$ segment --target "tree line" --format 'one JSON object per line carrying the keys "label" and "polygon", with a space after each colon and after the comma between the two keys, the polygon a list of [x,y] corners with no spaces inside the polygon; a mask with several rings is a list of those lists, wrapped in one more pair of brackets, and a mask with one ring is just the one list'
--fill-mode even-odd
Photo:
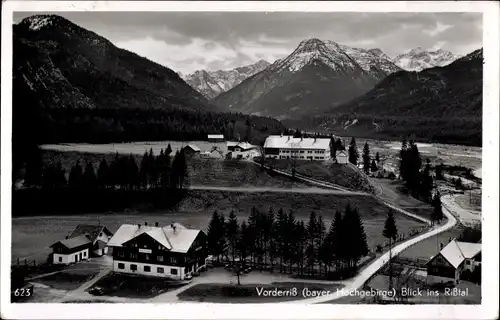
{"label": "tree line", "polygon": [[272,207],[267,212],[259,210],[253,207],[247,220],[240,223],[233,210],[227,218],[221,213],[214,211],[208,227],[207,237],[209,253],[219,261],[224,258],[233,262],[238,261],[255,265],[272,270],[276,269],[283,273],[295,273],[299,275],[325,275],[331,277],[343,277],[356,271],[359,260],[369,253],[365,231],[358,210],[347,205],[344,212],[337,211],[328,230],[322,216],[311,211],[307,224],[301,220],[297,220],[292,211],[285,213],[282,208],[275,212]]}
{"label": "tree line", "polygon": [[60,162],[43,168],[41,152],[37,147],[27,161],[24,183],[25,187],[41,187],[47,189],[70,188],[75,190],[88,191],[99,189],[113,190],[117,189],[133,191],[159,188],[166,189],[177,189],[181,191],[187,184],[189,175],[186,157],[183,150],[177,151],[171,160],[172,149],[170,143],[165,150],[161,149],[159,155],[154,155],[152,149],[145,152],[140,163],[137,163],[135,157],[131,155],[127,156],[117,154],[109,164],[103,157],[96,169],[91,161],[84,164],[79,159],[72,166],[68,174]]}

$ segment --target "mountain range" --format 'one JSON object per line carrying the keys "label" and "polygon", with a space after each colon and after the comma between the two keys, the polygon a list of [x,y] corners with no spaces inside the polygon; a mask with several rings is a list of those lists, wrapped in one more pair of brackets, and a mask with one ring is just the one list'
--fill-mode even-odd
{"label": "mountain range", "polygon": [[214,104],[232,111],[269,116],[280,118],[295,117],[312,113],[319,113],[347,101],[368,91],[380,80],[392,72],[399,70],[392,62],[366,50],[346,47],[331,41],[324,41],[315,38],[302,41],[294,51],[288,56],[275,62],[264,70],[248,78],[232,89],[219,95],[212,100]]}
{"label": "mountain range", "polygon": [[13,26],[14,78],[15,87],[30,95],[43,108],[180,108],[194,110],[215,110],[203,96],[183,81],[174,71],[128,51],[116,47],[110,41],[59,16],[53,15],[37,15],[26,18],[19,23]]}
{"label": "mountain range", "polygon": [[436,66],[443,66],[455,60],[459,57],[445,50],[426,51],[421,48],[417,48],[392,59],[380,49],[364,49],[351,47],[328,40],[324,41],[314,38],[302,41],[296,49],[288,56],[275,62],[263,70],[248,78],[235,87],[216,96],[212,100],[214,104],[229,110],[245,113],[276,117],[280,119],[299,117],[309,114],[318,114],[341,105],[367,92],[389,75],[404,70],[410,71],[423,69]]}
{"label": "mountain range", "polygon": [[482,130],[483,50],[479,49],[443,67],[436,67],[425,69],[419,72],[405,71],[399,71],[388,76],[368,92],[338,107],[330,109],[326,114],[317,117],[311,124],[311,119],[304,119],[303,123],[342,135],[360,135],[374,137],[378,136],[385,137],[403,136],[413,134],[428,141],[481,145]]}
{"label": "mountain range", "polygon": [[267,68],[271,64],[265,60],[261,60],[256,63],[228,70],[209,71],[203,70],[198,70],[193,73],[185,75],[181,74],[181,77],[192,87],[209,99],[212,99],[221,93],[231,89],[249,77]]}
{"label": "mountain range", "polygon": [[421,71],[428,68],[446,66],[461,57],[445,50],[440,49],[433,51],[429,51],[425,50],[420,47],[417,47],[403,54],[397,55],[392,61],[402,69],[409,71]]}

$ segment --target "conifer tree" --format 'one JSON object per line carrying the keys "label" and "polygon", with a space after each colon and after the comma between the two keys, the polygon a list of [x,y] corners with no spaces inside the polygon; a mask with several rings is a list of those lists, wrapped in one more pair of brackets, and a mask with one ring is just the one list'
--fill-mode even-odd
{"label": "conifer tree", "polygon": [[444,167],[442,163],[435,167],[435,174],[436,180],[444,180],[444,178],[443,171],[444,171],[443,167]]}
{"label": "conifer tree", "polygon": [[61,162],[59,161],[58,161],[55,166],[55,178],[54,180],[56,189],[57,188],[62,188],[66,186],[67,184],[66,176],[66,172],[62,166]]}
{"label": "conifer tree", "polygon": [[378,164],[380,161],[380,159],[379,152],[376,152],[375,160]]}
{"label": "conifer tree", "polygon": [[82,178],[82,187],[88,190],[92,190],[96,188],[97,186],[97,179],[95,173],[94,168],[91,162],[90,161],[86,164]]}
{"label": "conifer tree", "polygon": [[172,152],[172,149],[170,144],[168,144],[167,149],[166,147],[165,154],[166,156],[170,156]]}
{"label": "conifer tree", "polygon": [[313,266],[316,256],[316,244],[318,224],[316,214],[313,210],[309,216],[309,220],[306,227],[307,232],[308,236],[308,245],[307,250],[308,264],[310,268],[310,271],[312,274],[313,270]]}
{"label": "conifer tree", "polygon": [[220,246],[221,242],[221,238],[223,238],[223,230],[220,223],[221,222],[220,217],[217,211],[214,211],[208,226],[207,235],[207,243],[209,252],[220,261],[220,257],[222,249]]}
{"label": "conifer tree", "polygon": [[106,188],[110,185],[109,178],[109,167],[107,161],[103,158],[99,164],[99,165],[97,173],[97,178],[98,186],[102,188]]}
{"label": "conifer tree", "polygon": [[376,172],[378,169],[377,165],[375,160],[372,160],[371,165],[371,170],[372,172]]}
{"label": "conifer tree", "polygon": [[439,191],[437,191],[433,198],[432,202],[433,210],[431,217],[431,221],[440,223],[444,216],[442,211],[442,207],[441,198]]}
{"label": "conifer tree", "polygon": [[357,149],[356,142],[354,137],[353,136],[349,145],[348,154],[348,161],[353,164],[356,165],[359,157],[359,154]]}
{"label": "conifer tree", "polygon": [[231,254],[233,264],[234,263],[237,253],[237,244],[239,229],[239,227],[236,215],[235,215],[234,211],[231,211],[227,221],[226,224],[226,234]]}
{"label": "conifer tree", "polygon": [[369,174],[370,170],[370,152],[368,143],[365,143],[363,150],[362,161],[363,159],[363,168],[365,173],[368,174]]}
{"label": "conifer tree", "polygon": [[392,211],[389,211],[385,223],[382,235],[389,240],[389,289],[392,289],[392,242],[395,241],[398,233],[396,223]]}
{"label": "conifer tree", "polygon": [[428,158],[426,161],[426,165],[422,173],[420,181],[420,193],[423,198],[426,202],[431,202],[432,200],[433,179],[432,178],[430,174],[430,162]]}
{"label": "conifer tree", "polygon": [[141,182],[141,180],[139,168],[135,159],[132,154],[130,155],[127,160],[128,160],[128,167],[127,171],[128,173],[127,175],[129,179],[129,188],[131,189],[135,189],[135,190],[139,189]]}
{"label": "conifer tree", "polygon": [[83,172],[82,174],[82,169],[80,163],[79,159],[70,171],[68,184],[69,183],[70,188],[79,188],[81,187]]}
{"label": "conifer tree", "polygon": [[28,155],[26,163],[26,170],[24,180],[24,184],[27,186],[37,186],[41,185],[42,181],[42,156],[40,148],[38,146],[34,146],[31,151]]}

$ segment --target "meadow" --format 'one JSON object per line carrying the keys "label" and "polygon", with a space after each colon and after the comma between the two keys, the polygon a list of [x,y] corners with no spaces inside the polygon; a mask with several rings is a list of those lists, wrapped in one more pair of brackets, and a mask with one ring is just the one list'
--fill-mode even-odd
{"label": "meadow", "polygon": [[[50,252],[49,246],[55,242],[64,238],[79,224],[98,224],[105,225],[113,232],[117,230],[122,223],[139,224],[159,222],[160,225],[166,225],[176,221],[188,227],[201,229],[205,232],[214,209],[227,215],[233,209],[240,222],[247,218],[253,205],[266,212],[271,206],[275,212],[281,207],[287,212],[292,209],[296,218],[307,222],[311,210],[322,216],[328,229],[336,209],[342,210],[348,203],[359,210],[367,236],[367,241],[370,249],[374,250],[377,244],[382,244],[385,239],[382,235],[382,231],[386,216],[389,209],[372,197],[360,196],[347,196],[316,194],[261,193],[255,192],[244,193],[236,192],[206,191],[190,190],[190,195],[181,202],[176,210],[152,213],[139,212],[72,215],[25,217],[12,218],[12,251],[11,256],[13,260],[18,259],[37,260],[37,263],[46,261],[46,257]],[[422,223],[395,212],[398,229],[400,233],[408,234],[409,230],[413,228],[421,227]]]}

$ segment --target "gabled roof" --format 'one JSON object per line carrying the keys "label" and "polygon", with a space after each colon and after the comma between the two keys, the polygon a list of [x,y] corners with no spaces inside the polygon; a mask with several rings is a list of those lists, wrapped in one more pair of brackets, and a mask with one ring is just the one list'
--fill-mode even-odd
{"label": "gabled roof", "polygon": [[330,138],[295,138],[292,136],[284,136],[272,135],[267,137],[266,142],[265,140],[264,148],[275,148],[298,149],[323,149],[325,150],[330,148]]}
{"label": "gabled roof", "polygon": [[336,156],[338,156],[342,155],[343,156],[347,156],[347,153],[343,150],[339,150],[337,151],[336,152]]}
{"label": "gabled roof", "polygon": [[456,268],[463,262],[465,258],[456,241],[452,240],[451,242],[440,251],[440,253],[452,266]]}
{"label": "gabled roof", "polygon": [[184,148],[188,148],[188,147],[192,149],[192,150],[197,152],[202,150],[197,146],[193,144],[189,144]]}
{"label": "gabled roof", "polygon": [[126,224],[122,225],[108,243],[108,246],[115,246],[120,247],[125,243],[145,233],[171,251],[183,253],[187,252],[191,246],[193,242],[200,232],[200,230],[194,229],[188,229],[182,225],[177,223],[173,223],[174,229],[171,225],[163,227],[146,226],[140,225],[142,226]]}
{"label": "gabled roof", "polygon": [[480,243],[476,243],[464,242],[456,241],[456,242],[460,249],[465,259],[470,259],[474,258],[477,254],[481,252],[481,245]]}
{"label": "gabled roof", "polygon": [[60,244],[69,249],[72,249],[83,245],[92,243],[92,242],[87,236],[83,235],[75,237],[59,241],[55,243],[50,246],[51,248],[57,245],[58,244]]}
{"label": "gabled roof", "polygon": [[[466,259],[470,259],[477,255],[481,250],[481,244],[465,242],[459,242],[454,239],[447,244],[440,252],[440,253],[452,266],[456,268]],[[435,258],[433,257],[431,261]]]}
{"label": "gabled roof", "polygon": [[75,229],[70,235],[69,238],[71,238],[83,235],[87,235],[88,238],[93,242],[95,241],[101,232],[105,232],[108,236],[112,236],[112,233],[104,226],[93,225],[79,224]]}

